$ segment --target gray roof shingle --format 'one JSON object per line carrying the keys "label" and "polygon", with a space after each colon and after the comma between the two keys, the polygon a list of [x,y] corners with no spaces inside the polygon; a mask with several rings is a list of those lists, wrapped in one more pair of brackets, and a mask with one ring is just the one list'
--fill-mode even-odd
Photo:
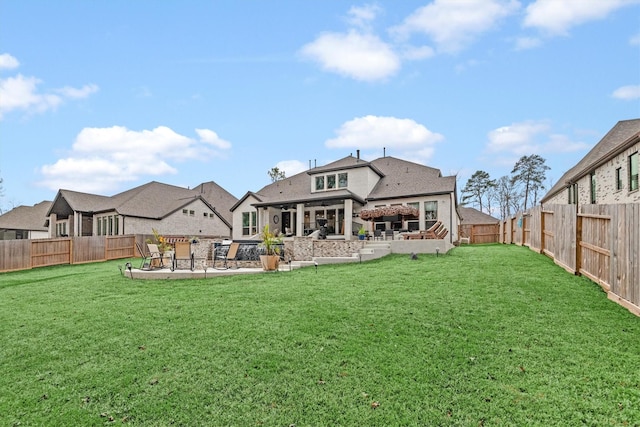
{"label": "gray roof shingle", "polygon": [[19,206],[11,210],[0,216],[0,229],[20,230],[43,231],[47,231],[47,227],[44,226],[46,215],[52,203],[51,201],[44,201],[32,206]]}
{"label": "gray roof shingle", "polygon": [[419,196],[450,193],[455,191],[456,181],[455,176],[442,177],[440,170],[408,161],[391,157],[383,157],[369,162],[352,156],[348,156],[323,166],[317,167],[267,185],[255,193],[246,193],[260,198],[261,204],[288,203],[310,201],[317,199],[340,198],[354,198],[362,203],[366,202],[349,191],[345,190],[340,190],[316,194],[311,192],[311,175],[321,173],[364,167],[372,168],[381,178],[377,185],[367,197],[368,201],[389,198]]}

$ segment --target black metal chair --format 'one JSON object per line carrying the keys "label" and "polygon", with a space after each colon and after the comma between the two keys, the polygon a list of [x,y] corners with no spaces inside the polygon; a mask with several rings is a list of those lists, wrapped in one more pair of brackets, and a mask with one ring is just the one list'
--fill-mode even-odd
{"label": "black metal chair", "polygon": [[[213,266],[215,269],[224,270],[230,268],[228,264],[229,261],[235,261],[236,266],[235,269],[239,268],[237,261],[238,251],[240,244],[238,243],[231,243],[227,249],[226,245],[219,246],[214,249],[213,260]],[[216,261],[222,261],[222,266],[217,268]]]}

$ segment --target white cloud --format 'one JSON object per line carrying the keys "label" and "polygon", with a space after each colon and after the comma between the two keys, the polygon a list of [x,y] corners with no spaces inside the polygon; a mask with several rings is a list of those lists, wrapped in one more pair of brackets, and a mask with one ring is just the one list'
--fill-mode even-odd
{"label": "white cloud", "polygon": [[372,4],[361,6],[362,7],[352,6],[348,12],[348,17],[347,21],[351,26],[360,28],[366,31],[371,31],[371,23],[374,21],[378,14],[382,12],[382,9],[379,5]]}
{"label": "white cloud", "polygon": [[435,43],[439,51],[453,53],[462,49],[472,42],[482,34],[494,28],[501,19],[516,12],[520,6],[516,0],[474,0],[458,1],[436,0],[426,6],[420,7],[404,20],[401,25],[394,27],[389,31],[404,40],[414,33],[421,33],[430,36]]}
{"label": "white cloud", "polygon": [[525,27],[533,27],[541,30],[551,35],[566,35],[570,28],[587,22],[604,18],[610,13],[615,10],[631,4],[638,3],[638,0],[560,0],[537,0],[527,6],[525,19],[523,23]]}
{"label": "white cloud", "polygon": [[376,36],[359,32],[351,29],[348,33],[325,33],[321,35],[312,42],[304,46],[301,50],[302,55],[320,64],[323,69],[362,81],[374,81],[384,79],[396,73],[400,66],[400,60],[391,47]]}
{"label": "white cloud", "polygon": [[363,157],[379,157],[378,153],[384,148],[391,150],[398,157],[426,160],[433,155],[433,145],[445,139],[442,135],[431,131],[424,126],[410,119],[401,119],[393,117],[384,117],[368,115],[345,122],[336,131],[337,137],[326,141],[325,146],[329,148],[354,148],[363,150]]}
{"label": "white cloud", "polygon": [[227,150],[231,148],[231,144],[227,141],[220,138],[217,133],[211,130],[207,129],[195,129],[197,134],[199,135],[201,141],[210,144],[215,147],[223,150]]}
{"label": "white cloud", "polygon": [[418,47],[412,46],[405,46],[402,51],[402,58],[409,60],[418,60],[425,59],[435,56],[435,50],[429,46],[422,46]]}
{"label": "white cloud", "polygon": [[308,170],[308,165],[304,163],[297,160],[284,160],[277,163],[276,166],[280,170],[285,172],[286,177],[290,177],[297,174]]}
{"label": "white cloud", "polygon": [[623,86],[617,89],[612,93],[612,97],[617,99],[626,100],[631,100],[640,99],[640,85],[626,85],[628,86]]}
{"label": "white cloud", "polygon": [[629,41],[629,44],[633,46],[637,46],[640,45],[640,33],[639,33],[632,36]]}
{"label": "white cloud", "polygon": [[489,132],[487,148],[489,152],[510,155],[519,156],[535,154],[571,152],[581,150],[587,148],[587,144],[577,141],[566,135],[552,132],[552,128],[549,122],[543,121],[535,121],[531,120],[517,123],[495,129]]}
{"label": "white cloud", "polygon": [[541,39],[534,37],[519,37],[516,41],[516,50],[525,50],[535,48],[541,45],[542,43]]}
{"label": "white cloud", "polygon": [[62,188],[100,193],[117,188],[119,183],[137,180],[144,176],[158,176],[178,173],[173,163],[189,160],[206,160],[221,154],[219,150],[230,148],[229,143],[217,137],[216,133],[207,129],[196,129],[201,141],[179,134],[164,125],[151,130],[133,131],[121,126],[114,126],[109,128],[85,128],[77,136],[68,157],[60,159],[53,164],[44,166],[39,170],[43,177],[41,185],[54,190]]}
{"label": "white cloud", "polygon": [[65,97],[75,99],[80,99],[85,98],[99,90],[98,86],[94,84],[84,85],[82,88],[75,88],[66,86],[60,89],[56,89],[55,92],[62,94]]}
{"label": "white cloud", "polygon": [[[85,98],[99,90],[98,86],[94,84],[86,85],[80,88],[75,88],[68,86],[62,88],[54,89],[48,92],[42,92],[38,90],[38,87],[43,81],[35,77],[30,77],[17,74],[17,75],[5,78],[0,78],[0,121],[5,114],[17,110],[22,110],[28,113],[40,113],[50,110],[54,110],[68,99],[74,99]],[[8,54],[2,54],[0,57],[0,69],[8,69],[17,68],[19,64],[15,58]]]}
{"label": "white cloud", "polygon": [[19,74],[17,76],[4,79],[0,79],[0,119],[5,114],[14,110],[32,110],[36,112],[42,112],[50,109],[54,109],[63,102],[63,97],[52,94],[42,94],[37,92],[37,86],[42,82],[34,77],[26,77]]}
{"label": "white cloud", "polygon": [[5,53],[4,54],[0,54],[0,70],[5,69],[13,69],[18,67],[19,66],[19,62],[16,58],[9,54]]}

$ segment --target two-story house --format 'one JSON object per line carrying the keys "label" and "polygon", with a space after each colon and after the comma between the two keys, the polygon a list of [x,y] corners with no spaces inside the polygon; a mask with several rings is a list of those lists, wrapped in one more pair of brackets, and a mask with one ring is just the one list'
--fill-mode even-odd
{"label": "two-story house", "polygon": [[[304,236],[324,226],[330,238],[352,239],[358,228],[363,225],[370,233],[376,230],[414,231],[427,229],[437,221],[441,221],[450,232],[446,239],[456,241],[459,219],[457,211],[456,176],[442,176],[440,170],[408,161],[386,156],[370,161],[360,159],[359,152],[355,158],[351,155],[331,163],[274,182],[255,192],[247,192],[231,209],[233,216],[233,239],[237,240],[253,238],[265,224],[290,236]],[[413,207],[418,214],[413,216],[394,215],[364,221],[359,215],[361,210],[402,205]]]}

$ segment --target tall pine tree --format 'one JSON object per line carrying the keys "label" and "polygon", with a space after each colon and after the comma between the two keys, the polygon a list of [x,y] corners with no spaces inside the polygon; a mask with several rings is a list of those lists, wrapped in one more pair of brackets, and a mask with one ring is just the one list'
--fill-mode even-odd
{"label": "tall pine tree", "polygon": [[536,197],[538,191],[544,189],[544,182],[546,178],[546,170],[550,169],[545,163],[545,159],[538,155],[533,154],[529,156],[523,156],[517,161],[512,171],[514,183],[523,185],[524,203],[523,209],[527,210],[530,195],[534,195],[534,204],[537,202]]}

